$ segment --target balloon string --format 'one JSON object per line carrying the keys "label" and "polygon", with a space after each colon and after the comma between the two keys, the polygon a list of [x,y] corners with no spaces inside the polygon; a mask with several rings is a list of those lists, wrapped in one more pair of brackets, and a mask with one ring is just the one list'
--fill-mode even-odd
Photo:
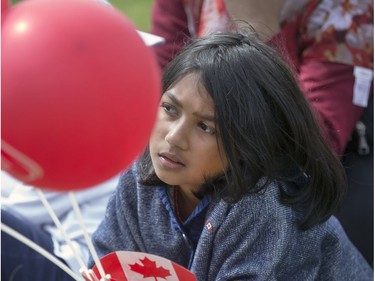
{"label": "balloon string", "polygon": [[71,201],[74,210],[81,227],[90,252],[97,267],[100,274],[103,279],[107,278],[107,275],[105,273],[96,251],[93,245],[90,237],[89,237],[87,229],[83,221],[80,210],[73,192],[69,192],[70,201]]}
{"label": "balloon string", "polygon": [[1,231],[2,231],[13,237],[36,251],[43,256],[49,260],[64,271],[69,275],[75,280],[77,281],[81,281],[83,280],[79,278],[79,276],[74,273],[71,269],[58,259],[47,251],[23,235],[6,225],[2,223],[1,224]]}
{"label": "balloon string", "polygon": [[[40,189],[36,188],[35,189],[39,197],[55,224],[63,236],[65,240],[73,252],[74,256],[79,264],[81,268],[89,276],[87,267],[80,257],[80,255],[78,254],[76,249],[72,243],[71,239],[68,236],[66,232],[62,226],[60,221],[58,217],[56,215],[50,204],[48,202],[43,193]],[[92,279],[89,280],[92,281]]]}

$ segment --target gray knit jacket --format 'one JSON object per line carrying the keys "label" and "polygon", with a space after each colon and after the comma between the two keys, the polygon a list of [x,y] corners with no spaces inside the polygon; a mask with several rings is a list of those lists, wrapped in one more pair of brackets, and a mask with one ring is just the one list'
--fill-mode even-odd
{"label": "gray knit jacket", "polygon": [[301,231],[296,224],[298,213],[292,208],[279,204],[279,183],[271,183],[263,193],[247,195],[238,202],[233,204],[220,200],[210,202],[206,215],[206,223],[196,246],[192,246],[176,219],[172,205],[166,196],[164,186],[152,187],[139,184],[136,167],[134,166],[121,177],[117,190],[109,200],[105,218],[93,236],[93,242],[100,256],[121,250],[146,252],[167,258],[193,271],[199,281],[246,280],[269,280],[306,281],[310,280],[345,281],[362,281],[373,280],[373,272],[371,268],[347,237],[340,224],[334,217],[306,231]]}

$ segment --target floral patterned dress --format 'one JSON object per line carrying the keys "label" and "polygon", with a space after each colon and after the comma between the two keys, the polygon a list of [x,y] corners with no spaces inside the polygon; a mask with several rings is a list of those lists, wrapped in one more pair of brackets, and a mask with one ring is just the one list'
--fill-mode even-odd
{"label": "floral patterned dress", "polygon": [[[359,66],[373,68],[373,1],[369,0],[286,0],[280,15],[281,31],[284,37],[288,52],[294,64],[298,67],[302,60],[306,62],[313,59]],[[189,30],[192,35],[200,36],[213,31],[227,30],[230,25],[230,18],[226,10],[223,0],[182,0],[188,17]]]}

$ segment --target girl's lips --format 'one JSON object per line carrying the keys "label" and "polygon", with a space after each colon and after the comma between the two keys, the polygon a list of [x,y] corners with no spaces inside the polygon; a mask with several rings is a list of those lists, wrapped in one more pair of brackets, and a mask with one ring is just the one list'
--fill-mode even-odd
{"label": "girl's lips", "polygon": [[178,157],[177,157],[174,155],[165,153],[161,153],[160,155],[159,153],[159,158],[163,166],[174,169],[181,168],[185,166],[184,164],[179,161]]}

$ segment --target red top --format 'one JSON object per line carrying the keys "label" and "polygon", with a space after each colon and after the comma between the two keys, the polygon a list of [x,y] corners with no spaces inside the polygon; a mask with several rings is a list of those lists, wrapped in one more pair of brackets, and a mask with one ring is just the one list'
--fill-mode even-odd
{"label": "red top", "polygon": [[[326,61],[373,68],[373,1],[369,0],[356,1],[352,0],[286,0],[280,16],[281,36],[286,41],[286,49],[297,68],[299,64],[313,60]],[[203,35],[210,32],[228,29],[230,18],[222,0],[157,0],[152,13],[153,23],[151,32],[166,38],[167,44],[156,49],[162,68],[182,46],[187,38]]]}

